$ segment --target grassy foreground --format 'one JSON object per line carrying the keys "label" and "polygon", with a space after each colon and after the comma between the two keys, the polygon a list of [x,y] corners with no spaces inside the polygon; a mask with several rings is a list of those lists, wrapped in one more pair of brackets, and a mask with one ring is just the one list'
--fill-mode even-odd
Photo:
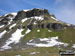
{"label": "grassy foreground", "polygon": [[[58,49],[57,49],[53,47],[51,48],[30,48],[22,50],[15,50],[3,51],[0,52],[0,56],[14,56],[18,55],[23,56],[59,56]],[[31,54],[35,52],[36,52],[36,54]]]}

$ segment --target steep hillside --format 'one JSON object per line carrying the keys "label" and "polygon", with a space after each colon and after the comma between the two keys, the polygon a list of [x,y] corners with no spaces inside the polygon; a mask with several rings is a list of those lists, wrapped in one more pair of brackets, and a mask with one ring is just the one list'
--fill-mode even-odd
{"label": "steep hillside", "polygon": [[12,13],[6,14],[0,17],[0,51],[9,50],[7,49],[14,50],[20,50],[24,48],[30,48],[37,47],[41,48],[39,47],[45,47],[43,48],[48,47],[55,49],[53,48],[57,48],[57,50],[60,49],[74,49],[75,47],[75,33],[74,35],[75,31],[75,25],[68,24],[57,19],[56,19],[55,15],[54,15],[50,13],[49,13],[47,9],[41,9],[33,8],[35,9],[27,10],[22,10],[16,13]]}

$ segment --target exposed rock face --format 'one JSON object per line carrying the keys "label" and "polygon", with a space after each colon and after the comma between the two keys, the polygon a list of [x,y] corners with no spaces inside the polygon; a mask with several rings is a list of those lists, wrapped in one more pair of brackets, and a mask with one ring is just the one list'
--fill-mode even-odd
{"label": "exposed rock face", "polygon": [[10,31],[9,28],[6,27],[6,31]]}
{"label": "exposed rock face", "polygon": [[30,30],[31,30],[35,27],[31,24],[27,26]]}
{"label": "exposed rock face", "polygon": [[46,27],[49,29],[51,29],[51,23],[48,23]]}
{"label": "exposed rock face", "polygon": [[21,28],[25,29],[27,27],[24,26]]}
{"label": "exposed rock face", "polygon": [[58,23],[54,23],[53,22],[52,27],[54,30],[59,30],[63,29],[63,25]]}
{"label": "exposed rock face", "polygon": [[44,9],[38,9],[34,8],[33,10],[27,11],[26,12],[22,10],[21,12],[20,10],[14,20],[20,19],[24,19],[25,17],[29,17],[38,16],[46,14],[49,15],[49,14],[48,10]]}
{"label": "exposed rock face", "polygon": [[24,28],[20,25],[18,25],[17,28],[19,29]]}
{"label": "exposed rock face", "polygon": [[41,28],[41,25],[39,24],[36,26],[39,28]]}
{"label": "exposed rock face", "polygon": [[7,25],[9,21],[10,21],[12,17],[15,17],[11,14],[5,15],[7,16],[3,15],[1,18],[0,16],[0,24],[2,25],[3,24]]}
{"label": "exposed rock face", "polygon": [[46,28],[46,24],[41,24],[41,28]]}
{"label": "exposed rock face", "polygon": [[26,12],[23,11],[19,11],[17,15],[14,20],[17,20],[20,19],[18,20],[23,19],[26,17]]}
{"label": "exposed rock face", "polygon": [[9,19],[5,17],[6,18],[3,18],[0,22],[0,24],[6,24],[4,25],[8,24]]}

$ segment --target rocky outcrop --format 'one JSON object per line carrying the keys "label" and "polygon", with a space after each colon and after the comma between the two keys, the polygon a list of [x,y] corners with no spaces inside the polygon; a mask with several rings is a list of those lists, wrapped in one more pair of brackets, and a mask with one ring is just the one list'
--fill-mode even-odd
{"label": "rocky outcrop", "polygon": [[6,24],[4,25],[8,24],[9,19],[6,17],[4,18],[0,21],[0,24]]}
{"label": "rocky outcrop", "polygon": [[26,17],[30,17],[43,15],[45,14],[49,15],[49,13],[47,9],[37,9],[35,8],[31,10],[25,12],[24,10],[18,12],[17,16],[14,18],[14,20],[23,19]]}
{"label": "rocky outcrop", "polygon": [[42,29],[46,28],[46,24],[41,24],[41,28],[44,28]]}
{"label": "rocky outcrop", "polygon": [[58,23],[53,23],[52,25],[52,29],[57,30],[62,30],[63,29],[63,25]]}
{"label": "rocky outcrop", "polygon": [[7,14],[6,17],[4,14],[1,18],[0,16],[0,24],[3,25],[3,24],[7,25],[9,21],[10,21],[12,17],[15,17],[11,14]]}
{"label": "rocky outcrop", "polygon": [[49,29],[51,29],[51,23],[48,23],[46,27]]}
{"label": "rocky outcrop", "polygon": [[26,27],[29,28],[31,30],[35,27],[31,24]]}
{"label": "rocky outcrop", "polygon": [[18,12],[16,18],[15,16],[14,20],[17,20],[20,19],[18,20],[23,19],[26,17],[26,12],[24,12],[23,10]]}
{"label": "rocky outcrop", "polygon": [[33,25],[31,24],[26,27],[29,28],[31,30],[35,28],[36,26],[36,28],[40,29],[38,28],[46,29],[44,28],[52,29],[56,31],[58,31],[64,29],[64,26],[62,24],[58,23],[50,23],[46,24],[39,24],[38,23],[37,28],[36,25]]}

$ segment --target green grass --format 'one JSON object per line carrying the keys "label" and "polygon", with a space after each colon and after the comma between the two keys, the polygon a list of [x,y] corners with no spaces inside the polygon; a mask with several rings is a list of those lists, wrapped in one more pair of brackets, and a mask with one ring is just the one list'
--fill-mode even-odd
{"label": "green grass", "polygon": [[[46,48],[42,47],[44,48],[30,48],[22,50],[14,50],[4,51],[0,52],[0,56],[16,56],[17,54],[23,56],[55,56],[53,55],[59,56],[58,52],[59,50],[58,49],[53,47],[51,48]],[[38,53],[33,55],[29,53],[33,53],[31,52],[40,52]]]}
{"label": "green grass", "polygon": [[[37,32],[38,28],[36,28],[32,30],[31,31],[29,34],[27,34],[23,40],[28,40],[34,38],[44,38],[53,37],[61,35],[61,32],[57,32],[51,31],[53,32],[48,32],[48,31],[47,27],[46,29],[41,29],[43,28],[39,29],[40,31],[41,32]],[[26,30],[23,31],[23,32],[24,33]]]}
{"label": "green grass", "polygon": [[[45,38],[58,36],[60,40],[66,43],[74,44],[75,42],[75,29],[71,28],[66,29],[59,31],[53,31],[52,29],[52,32],[48,32],[48,31],[47,27],[46,29],[40,29],[39,28],[40,32],[37,32],[38,29],[37,28],[33,29],[29,34],[27,34],[23,40],[29,40],[33,38]],[[25,32],[25,31],[26,30],[22,31]],[[71,41],[72,39],[72,43]]]}

